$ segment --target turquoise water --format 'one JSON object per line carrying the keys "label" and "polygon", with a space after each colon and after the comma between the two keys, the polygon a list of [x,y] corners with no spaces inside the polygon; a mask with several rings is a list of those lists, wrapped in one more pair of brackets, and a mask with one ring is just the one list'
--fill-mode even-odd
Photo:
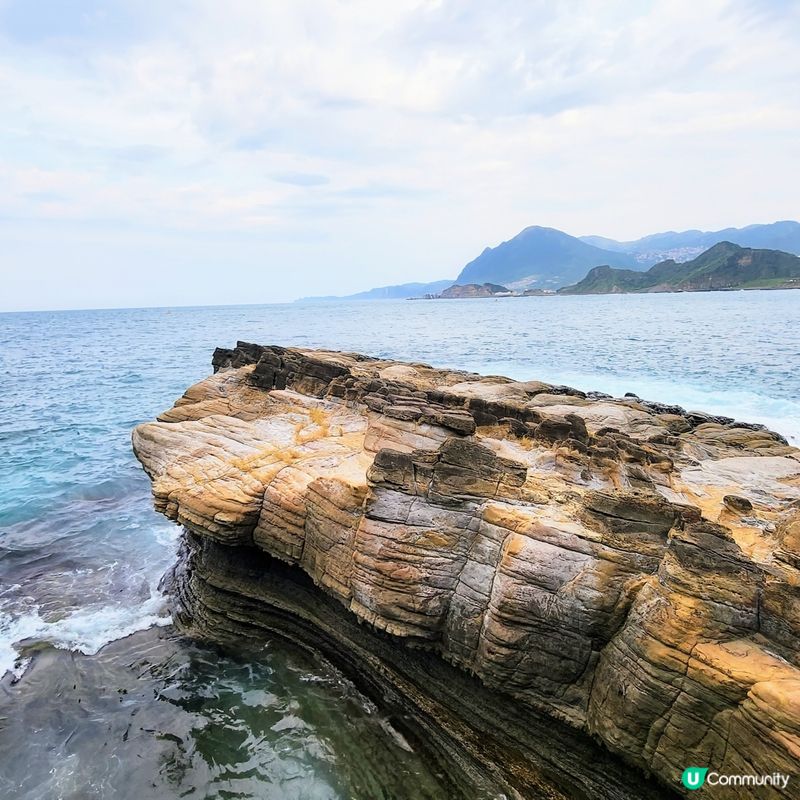
{"label": "turquoise water", "polygon": [[[619,395],[629,391],[644,397],[767,424],[800,444],[800,291],[364,303],[0,314],[0,673],[7,672],[0,697],[0,792],[6,797],[98,796],[163,797],[195,796],[374,797],[381,786],[385,797],[442,797],[436,779],[381,714],[326,665],[273,643],[257,665],[222,659],[173,635],[157,583],[174,558],[178,530],[151,510],[149,483],[130,452],[130,428],[169,407],[188,385],[209,374],[213,347],[242,340],[362,351],[376,355],[574,385]],[[29,745],[34,728],[39,747]]]}

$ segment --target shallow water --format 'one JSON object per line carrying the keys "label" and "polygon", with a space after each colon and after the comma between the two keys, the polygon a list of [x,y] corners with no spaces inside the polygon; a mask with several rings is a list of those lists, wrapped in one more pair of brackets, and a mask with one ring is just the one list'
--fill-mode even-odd
{"label": "shallow water", "polygon": [[163,797],[260,798],[267,800],[314,800],[392,798],[445,800],[447,793],[393,726],[345,679],[325,663],[279,641],[244,659],[187,641],[169,631],[144,631],[105,647],[101,656],[91,657],[56,649],[41,654],[20,683],[0,697],[0,711],[3,715],[0,790],[3,797],[138,800]]}
{"label": "shallow water", "polygon": [[[130,452],[130,428],[167,408],[188,385],[209,374],[212,348],[242,340],[362,351],[375,355],[573,385],[619,395],[629,391],[644,397],[767,424],[798,444],[800,436],[800,291],[331,304],[0,314],[0,673],[32,666],[15,686],[7,675],[0,696],[0,790],[6,798],[67,796],[177,797],[185,796],[334,797],[436,797],[438,781],[380,714],[330,668],[275,641],[258,660],[241,663],[173,636],[169,620],[156,584],[174,558],[178,530],[150,509],[149,483]],[[150,628],[104,649],[104,644]]]}

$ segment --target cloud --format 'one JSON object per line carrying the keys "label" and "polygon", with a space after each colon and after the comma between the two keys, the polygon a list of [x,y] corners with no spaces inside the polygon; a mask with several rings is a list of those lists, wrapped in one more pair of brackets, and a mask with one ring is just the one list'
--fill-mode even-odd
{"label": "cloud", "polygon": [[330,179],[324,175],[311,173],[293,172],[274,174],[272,177],[275,181],[295,186],[307,187],[320,186],[330,183]]}
{"label": "cloud", "polygon": [[355,186],[341,190],[337,194],[342,197],[374,199],[381,198],[395,198],[418,197],[431,194],[431,190],[416,186],[409,186],[374,183],[370,183],[366,185]]}
{"label": "cloud", "polygon": [[0,24],[7,39],[24,44],[55,46],[64,46],[71,42],[79,42],[91,38],[96,40],[101,38],[107,43],[128,43],[141,29],[141,19],[127,3],[101,0],[42,0],[34,5],[26,0],[4,0],[0,5]]}
{"label": "cloud", "polygon": [[[626,239],[663,229],[722,227],[796,216],[796,179],[790,167],[798,162],[800,6],[764,0],[659,0],[652,3],[504,0],[495,5],[439,0],[267,3],[243,0],[225,6],[211,0],[177,0],[168,4],[136,0],[30,3],[0,0],[0,219],[15,245],[0,257],[2,271],[25,270],[53,286],[53,303],[125,305],[112,286],[82,300],[80,248],[93,233],[131,266],[159,255],[142,243],[160,241],[171,263],[189,263],[193,236],[212,254],[236,242],[220,265],[235,287],[262,285],[265,300],[451,276],[483,249],[534,223]],[[164,268],[153,296],[174,282],[193,304],[217,300],[219,281],[193,280]],[[47,263],[39,243],[56,232],[75,254],[68,274]],[[5,301],[19,307],[44,301],[20,292]]]}

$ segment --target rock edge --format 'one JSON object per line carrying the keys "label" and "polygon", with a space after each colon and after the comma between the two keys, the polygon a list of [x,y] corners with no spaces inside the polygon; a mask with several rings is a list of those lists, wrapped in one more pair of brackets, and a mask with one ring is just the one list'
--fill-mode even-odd
{"label": "rock edge", "polygon": [[[241,344],[214,352],[214,376],[194,386],[156,422],[138,426],[133,433],[134,451],[152,480],[155,508],[186,527],[194,553],[206,542],[245,553],[256,550],[305,572],[318,590],[405,651],[433,654],[515,707],[546,714],[599,740],[608,750],[675,789],[684,766],[702,764],[727,773],[794,773],[800,752],[800,454],[778,435],[757,426],[628,397],[620,400],[550,385],[375,359],[358,354]],[[205,633],[220,633],[235,604],[206,613],[222,591],[246,605],[253,585],[238,580],[222,589],[208,570],[183,573],[184,621],[206,618]],[[782,797],[799,796],[791,781]],[[707,786],[709,797],[725,795]]]}

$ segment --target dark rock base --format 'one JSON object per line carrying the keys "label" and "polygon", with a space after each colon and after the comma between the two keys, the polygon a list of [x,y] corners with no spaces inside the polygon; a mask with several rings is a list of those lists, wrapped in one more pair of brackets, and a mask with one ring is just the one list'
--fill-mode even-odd
{"label": "dark rock base", "polygon": [[187,532],[178,563],[165,582],[173,598],[176,624],[191,635],[236,647],[261,646],[275,634],[322,654],[349,678],[390,717],[391,722],[440,773],[450,796],[467,800],[482,797],[547,798],[662,798],[674,796],[653,780],[618,760],[588,737],[547,716],[522,707],[511,698],[486,688],[476,679],[443,661],[439,655],[424,649],[410,649],[358,620],[335,600],[319,591],[301,569],[287,565],[254,548],[224,546]]}

